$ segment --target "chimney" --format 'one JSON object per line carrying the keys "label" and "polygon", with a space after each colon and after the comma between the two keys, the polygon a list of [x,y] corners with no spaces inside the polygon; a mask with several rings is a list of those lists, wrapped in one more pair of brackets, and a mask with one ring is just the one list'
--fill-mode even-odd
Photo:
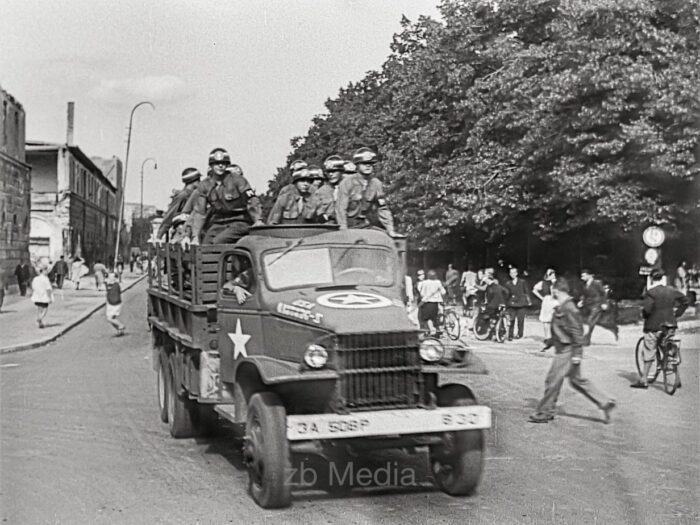
{"label": "chimney", "polygon": [[74,139],[74,101],[68,102],[67,115],[67,135],[66,142],[68,146],[72,146]]}

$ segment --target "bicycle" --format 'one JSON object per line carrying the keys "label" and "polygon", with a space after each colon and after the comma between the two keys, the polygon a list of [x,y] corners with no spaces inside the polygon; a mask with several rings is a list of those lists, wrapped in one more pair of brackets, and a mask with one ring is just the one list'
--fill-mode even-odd
{"label": "bicycle", "polygon": [[454,340],[458,340],[461,334],[461,326],[459,317],[456,311],[456,306],[452,305],[446,305],[439,309],[438,318],[438,330],[443,327],[445,331],[450,339]]}
{"label": "bicycle", "polygon": [[477,340],[486,340],[492,337],[498,342],[504,342],[507,337],[508,329],[510,322],[509,316],[505,305],[500,305],[497,310],[495,319],[488,315],[484,306],[480,306],[473,323],[472,330],[474,335]]}
{"label": "bicycle", "polygon": [[[652,367],[647,377],[647,382],[651,385],[658,377],[663,370],[664,386],[664,391],[672,396],[680,385],[680,377],[678,373],[678,367],[681,363],[680,340],[675,338],[676,327],[665,324],[661,328],[661,332],[657,338],[656,345],[655,359],[652,363]],[[635,358],[637,370],[640,376],[643,372],[644,368],[643,351],[644,353],[644,337],[641,337],[637,343],[635,351]]]}

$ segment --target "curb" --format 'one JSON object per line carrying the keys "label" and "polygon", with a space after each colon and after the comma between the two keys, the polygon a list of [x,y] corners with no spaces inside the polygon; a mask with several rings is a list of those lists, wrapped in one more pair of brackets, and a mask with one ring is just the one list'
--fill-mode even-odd
{"label": "curb", "polygon": [[[56,334],[31,342],[8,347],[0,348],[0,355],[38,348],[48,344],[56,340],[63,335],[76,326],[80,324],[96,312],[105,306],[106,300],[97,305],[86,310],[75,320],[71,322],[63,328]],[[121,292],[125,292],[146,278],[148,274],[146,273],[126,286]]]}

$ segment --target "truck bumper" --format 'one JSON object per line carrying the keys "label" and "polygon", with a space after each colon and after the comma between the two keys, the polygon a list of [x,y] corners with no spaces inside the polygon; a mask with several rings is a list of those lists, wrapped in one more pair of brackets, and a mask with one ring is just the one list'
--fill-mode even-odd
{"label": "truck bumper", "polygon": [[491,428],[491,410],[488,406],[469,406],[441,407],[434,409],[413,409],[370,411],[345,415],[331,414],[287,415],[287,437],[289,441],[355,438],[378,436],[390,436],[484,429]]}

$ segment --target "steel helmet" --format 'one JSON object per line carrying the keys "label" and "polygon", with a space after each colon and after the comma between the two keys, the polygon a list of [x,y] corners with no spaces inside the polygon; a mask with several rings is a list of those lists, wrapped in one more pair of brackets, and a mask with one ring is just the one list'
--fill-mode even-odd
{"label": "steel helmet", "polygon": [[345,173],[349,173],[352,174],[357,172],[357,168],[355,164],[353,162],[347,161],[344,164],[344,169]]}
{"label": "steel helmet", "polygon": [[295,183],[301,180],[305,180],[310,181],[312,178],[308,168],[304,167],[293,172],[292,177],[292,182]]}
{"label": "steel helmet", "polygon": [[353,162],[356,164],[373,164],[377,162],[377,154],[370,149],[366,147],[362,147],[355,151],[353,158]]}
{"label": "steel helmet", "polygon": [[309,175],[311,179],[321,180],[325,179],[324,178],[323,170],[319,167],[315,165],[312,165],[308,167],[308,169]]}
{"label": "steel helmet", "polygon": [[235,163],[230,165],[227,169],[228,172],[235,175],[239,175],[243,176],[243,172],[241,167]]}
{"label": "steel helmet", "polygon": [[293,173],[297,171],[298,170],[308,167],[308,164],[304,161],[299,159],[292,162],[289,167],[291,173]]}
{"label": "steel helmet", "polygon": [[209,157],[209,165],[220,163],[224,163],[228,165],[231,163],[230,155],[225,149],[221,148],[215,148],[210,152]]}
{"label": "steel helmet", "polygon": [[191,167],[187,167],[182,173],[181,178],[182,182],[186,184],[200,180],[201,174],[197,168]]}
{"label": "steel helmet", "polygon": [[328,172],[333,171],[344,171],[345,162],[340,156],[336,155],[332,155],[327,158],[324,162],[323,167],[324,167],[324,171]]}

